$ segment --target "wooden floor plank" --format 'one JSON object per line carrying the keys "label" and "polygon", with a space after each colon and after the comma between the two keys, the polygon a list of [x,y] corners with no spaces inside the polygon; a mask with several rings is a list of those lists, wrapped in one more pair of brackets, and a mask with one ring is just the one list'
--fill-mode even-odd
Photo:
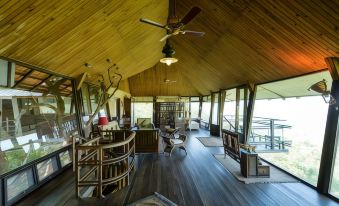
{"label": "wooden floor plank", "polygon": [[224,153],[222,147],[205,147],[194,137],[201,136],[208,136],[208,132],[203,130],[198,132],[190,132],[187,144],[187,155],[182,150],[175,150],[170,157],[160,154],[141,154],[136,157],[136,169],[130,185],[117,193],[108,195],[105,199],[99,199],[91,198],[80,200],[76,200],[74,192],[74,176],[71,169],[65,172],[18,203],[19,206],[40,205],[91,205],[96,206],[107,205],[122,205],[133,202],[151,194],[156,191],[179,205],[192,205],[196,206],[203,205],[285,205],[338,205],[334,201],[318,193],[312,188],[300,183],[248,184],[244,184],[236,180],[212,155]]}

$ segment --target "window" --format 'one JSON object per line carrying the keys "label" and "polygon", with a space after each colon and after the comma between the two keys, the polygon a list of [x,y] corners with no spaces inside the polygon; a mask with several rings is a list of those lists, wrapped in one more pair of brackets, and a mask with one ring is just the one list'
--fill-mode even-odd
{"label": "window", "polygon": [[67,79],[37,71],[31,72],[31,69],[16,65],[15,74],[15,79],[16,89],[6,88],[0,88],[0,111],[2,111],[0,117],[0,157],[0,175],[8,173],[15,169],[28,163],[43,157],[58,150],[70,145],[67,139],[71,133],[77,131],[78,127],[74,111],[72,85],[71,81]]}
{"label": "window", "polygon": [[215,99],[213,99],[212,116],[212,124],[217,125],[218,125],[218,119],[219,103],[219,93],[215,93],[215,94],[211,96]]}
{"label": "window", "polygon": [[33,172],[31,168],[30,169],[24,170],[21,172],[6,179],[6,184],[7,194],[7,198],[6,196],[7,201],[11,201],[14,198],[21,194],[34,185],[34,183]]}
{"label": "window", "polygon": [[133,114],[133,122],[134,124],[137,123],[137,119],[140,118],[150,118],[152,121],[150,122],[153,122],[153,106],[153,102],[134,102],[133,104],[132,102]]}
{"label": "window", "polygon": [[338,124],[337,133],[337,146],[335,156],[334,165],[333,169],[331,182],[330,189],[329,193],[338,198],[339,198],[339,142],[338,144],[339,138],[339,126]]}
{"label": "window", "polygon": [[192,102],[190,103],[191,109],[191,119],[195,119],[199,118],[199,107],[200,103],[198,102]]}
{"label": "window", "polygon": [[45,179],[52,174],[58,170],[57,162],[55,156],[37,164],[38,177],[39,181],[41,181]]}
{"label": "window", "polygon": [[67,150],[59,154],[60,164],[61,162],[61,167],[63,167],[67,165],[72,162],[69,151]]}
{"label": "window", "polygon": [[235,131],[235,126],[236,104],[236,89],[232,89],[230,90],[226,90],[224,106],[223,115],[223,121],[222,128],[227,130],[234,131]]}
{"label": "window", "polygon": [[202,108],[201,117],[202,121],[206,123],[208,127],[210,117],[211,107],[211,96],[205,96],[204,98],[203,96]]}
{"label": "window", "polygon": [[327,80],[328,85],[331,85],[331,77],[327,71],[291,79],[260,85],[257,88],[257,92],[252,123],[252,129],[250,132],[249,143],[256,146],[258,152],[265,151],[260,156],[296,176],[313,185],[317,184],[325,128],[328,109],[328,106],[320,95],[307,89],[313,84],[323,79]]}

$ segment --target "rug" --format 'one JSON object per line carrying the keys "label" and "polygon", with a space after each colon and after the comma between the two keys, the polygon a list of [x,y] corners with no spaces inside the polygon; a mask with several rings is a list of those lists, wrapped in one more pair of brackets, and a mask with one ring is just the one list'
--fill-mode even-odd
{"label": "rug", "polygon": [[195,137],[206,147],[223,147],[223,145],[222,138],[210,137]]}
{"label": "rug", "polygon": [[156,192],[153,192],[155,193],[146,197],[136,201],[136,202],[127,205],[130,206],[143,206],[147,205],[158,206],[176,206],[178,205],[167,199],[167,198],[160,194]]}
{"label": "rug", "polygon": [[247,178],[242,175],[240,169],[240,164],[236,161],[227,155],[226,154],[226,158],[224,158],[224,154],[215,154],[214,156],[224,167],[226,169],[238,180],[246,184],[259,183],[288,183],[299,182],[299,181],[286,173],[281,171],[278,169],[272,166],[270,166],[270,177],[251,177]]}

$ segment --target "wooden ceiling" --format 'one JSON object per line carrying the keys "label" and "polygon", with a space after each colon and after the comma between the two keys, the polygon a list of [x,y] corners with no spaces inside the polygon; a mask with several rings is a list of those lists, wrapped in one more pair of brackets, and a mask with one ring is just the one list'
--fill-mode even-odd
{"label": "wooden ceiling", "polygon": [[[139,18],[143,17],[165,24],[168,12],[168,1],[137,0],[113,1],[92,1],[58,0],[48,1],[8,0],[0,2],[0,55],[52,70],[58,73],[74,77],[87,70],[90,74],[104,73],[109,64],[105,61],[108,57],[119,66],[119,71],[125,80],[124,87],[130,89],[132,96],[157,95],[176,95],[180,96],[208,94],[212,91],[232,87],[250,82],[259,83],[285,78],[326,68],[325,57],[339,56],[339,2],[334,0],[285,1],[259,0],[213,0],[197,1],[189,0],[177,2],[177,16],[183,17],[193,5],[201,7],[202,11],[196,18],[187,25],[186,29],[206,32],[205,37],[195,37],[184,35],[172,37],[170,41],[176,51],[175,57],[179,58],[179,62],[169,67],[157,63],[162,56],[161,51],[164,43],[158,40],[166,33],[159,28],[140,23]],[[94,67],[89,70],[83,66],[86,61]],[[177,81],[170,84],[164,84],[164,78]]]}

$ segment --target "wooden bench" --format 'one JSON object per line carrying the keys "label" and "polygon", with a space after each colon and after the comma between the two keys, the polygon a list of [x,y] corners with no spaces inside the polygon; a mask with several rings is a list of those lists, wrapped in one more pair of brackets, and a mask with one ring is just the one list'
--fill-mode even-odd
{"label": "wooden bench", "polygon": [[241,154],[240,146],[239,135],[238,133],[232,132],[228,130],[222,130],[222,137],[224,149],[225,156],[228,155],[237,161],[240,162]]}

